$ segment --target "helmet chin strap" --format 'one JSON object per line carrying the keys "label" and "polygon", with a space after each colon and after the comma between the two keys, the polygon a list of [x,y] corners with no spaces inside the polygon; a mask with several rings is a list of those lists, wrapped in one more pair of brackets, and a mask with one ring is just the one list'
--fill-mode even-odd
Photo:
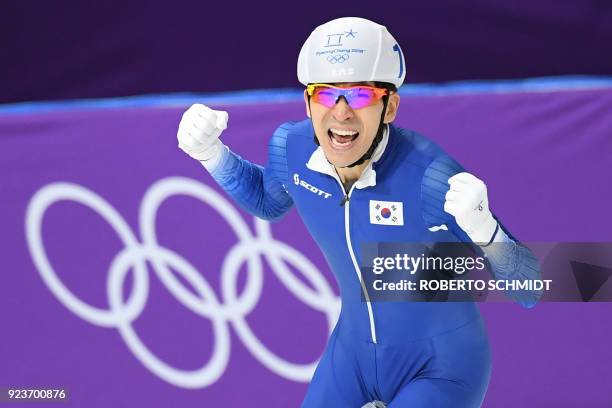
{"label": "helmet chin strap", "polygon": [[[381,141],[383,137],[384,131],[384,119],[388,103],[389,96],[388,95],[383,98],[383,109],[379,125],[376,136],[373,140],[371,145],[367,151],[357,160],[353,163],[349,165],[345,166],[341,166],[340,168],[351,168],[359,165],[370,159]],[[315,133],[314,137],[314,141],[316,145],[320,145]],[[308,99],[309,109],[310,107],[310,96]],[[311,121],[312,123],[312,116]],[[313,127],[314,129],[314,122]]]}

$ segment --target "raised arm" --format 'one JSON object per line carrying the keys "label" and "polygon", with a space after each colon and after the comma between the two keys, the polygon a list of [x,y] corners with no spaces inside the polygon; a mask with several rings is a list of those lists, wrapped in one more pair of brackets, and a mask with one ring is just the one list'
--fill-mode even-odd
{"label": "raised arm", "polygon": [[[486,186],[484,182],[464,170],[461,166],[448,156],[442,156],[431,163],[425,174],[422,189],[424,219],[429,227],[444,224],[462,241],[475,243],[482,252],[486,255],[495,278],[499,280],[516,280],[520,281],[541,279],[540,267],[537,259],[530,249],[518,242],[490,211]],[[507,291],[508,296],[526,308],[533,307],[542,295],[542,291]]]}
{"label": "raised arm", "polygon": [[269,145],[269,161],[265,168],[244,159],[234,153],[220,141],[219,137],[227,126],[228,116],[227,112],[213,110],[201,104],[195,104],[184,113],[180,123],[177,135],[179,148],[202,164],[223,189],[242,207],[250,213],[260,218],[268,220],[276,220],[282,217],[292,206],[293,202],[283,186],[287,175],[286,154],[286,130],[281,126],[274,134]]}

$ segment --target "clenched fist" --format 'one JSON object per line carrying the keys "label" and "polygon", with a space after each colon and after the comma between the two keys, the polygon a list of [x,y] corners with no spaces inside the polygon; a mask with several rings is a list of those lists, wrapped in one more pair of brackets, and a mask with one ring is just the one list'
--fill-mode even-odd
{"label": "clenched fist", "polygon": [[220,157],[221,157],[223,145],[219,138],[221,134],[227,127],[228,117],[228,113],[224,111],[215,111],[204,105],[200,104],[194,104],[184,113],[180,122],[177,135],[178,143],[178,147],[193,158],[201,162],[209,171],[215,168]]}
{"label": "clenched fist", "polygon": [[471,174],[466,172],[461,172],[448,179],[450,188],[445,197],[444,211],[454,216],[457,223],[462,230],[465,231],[473,242],[481,244],[486,244],[492,240],[493,236],[497,229],[497,222],[492,215],[489,209],[487,190],[485,183]]}

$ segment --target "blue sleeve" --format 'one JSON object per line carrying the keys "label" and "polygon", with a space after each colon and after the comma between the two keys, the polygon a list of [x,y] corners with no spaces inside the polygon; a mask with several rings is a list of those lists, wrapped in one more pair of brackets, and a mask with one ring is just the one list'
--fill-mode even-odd
{"label": "blue sleeve", "polygon": [[[441,155],[432,161],[425,171],[421,187],[422,215],[427,227],[438,226],[444,224],[461,242],[472,243],[471,239],[457,224],[453,216],[444,211],[445,196],[449,188],[448,179],[454,175],[464,171],[463,167],[447,155]],[[492,244],[492,248],[485,251],[478,245],[474,245],[476,251],[480,256],[486,252],[490,268],[496,280],[516,280],[523,281],[528,280],[541,279],[540,267],[537,259],[529,249],[516,240],[497,218],[493,214],[505,236],[504,242]],[[534,306],[542,295],[542,291],[513,291],[506,294],[526,308],[530,308]],[[494,251],[494,256],[489,255]]]}
{"label": "blue sleeve", "polygon": [[285,189],[284,185],[287,179],[288,172],[287,168],[286,147],[287,138],[291,123],[281,125],[274,133],[269,144],[268,163],[265,168],[244,159],[225,147],[220,163],[211,174],[216,181],[240,206],[253,215],[266,220],[278,220],[292,207],[293,201]]}
{"label": "blue sleeve", "polygon": [[[510,234],[497,217],[494,216],[498,223],[501,230],[498,234],[503,234],[503,240],[500,242],[494,242],[488,247],[480,250],[487,256],[488,262],[496,280],[511,281],[517,281],[538,280],[542,279],[538,260],[529,248],[523,245]],[[543,294],[543,290],[516,290],[512,291],[506,291],[506,294],[525,308],[531,308],[536,304]]]}

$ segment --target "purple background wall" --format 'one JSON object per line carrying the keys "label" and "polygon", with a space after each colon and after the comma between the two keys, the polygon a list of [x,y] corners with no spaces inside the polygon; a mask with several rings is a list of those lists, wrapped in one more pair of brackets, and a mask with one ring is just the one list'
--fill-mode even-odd
{"label": "purple background wall", "polygon": [[[180,370],[197,370],[225,349],[227,359],[208,383],[192,386],[174,385],[145,364],[128,347],[114,324],[100,325],[78,316],[49,289],[32,254],[32,234],[26,232],[36,192],[57,181],[74,183],[100,196],[120,214],[141,250],[146,239],[139,222],[143,196],[162,180],[187,177],[199,186],[217,187],[200,166],[176,148],[176,127],[186,103],[174,107],[93,109],[79,108],[0,115],[0,246],[3,260],[0,305],[3,325],[0,346],[0,385],[67,387],[72,393],[70,406],[104,407],[155,406],[230,406],[235,407],[298,406],[307,385],[267,367],[247,343],[233,320],[226,316],[213,325],[210,319],[197,315],[180,301],[190,296],[174,297],[149,256],[149,286],[141,314],[131,323],[137,334],[157,357]],[[492,207],[517,236],[528,241],[611,241],[612,220],[609,216],[612,117],[612,88],[603,86],[598,89],[405,95],[397,123],[428,134],[489,185]],[[529,311],[514,304],[481,304],[491,339],[494,367],[485,407],[611,407],[612,341],[609,304],[541,304]],[[309,257],[326,281],[313,292],[324,312],[304,304],[279,280],[278,269],[269,258],[263,264],[262,289],[252,311],[242,313],[258,339],[281,359],[300,365],[314,362],[324,348],[328,330],[325,311],[333,314],[333,303],[323,289],[337,290],[323,258],[293,210],[287,218],[271,227],[273,236]],[[42,242],[52,268],[66,287],[84,302],[101,309],[110,309],[108,282],[112,262],[124,247],[114,229],[95,211],[75,202],[59,201],[49,207],[42,220]],[[221,267],[236,250],[237,238],[227,222],[211,206],[186,196],[176,195],[163,202],[153,222],[160,247],[173,251],[194,266],[213,292],[198,311],[216,310],[216,317],[235,306],[223,293]],[[281,104],[263,102],[221,106],[230,112],[230,126],[222,138],[232,149],[255,162],[264,163],[267,138],[281,121],[304,118],[303,102],[296,100]],[[243,265],[234,285],[243,295],[248,269],[255,282],[255,269]],[[124,286],[124,301],[130,303],[132,289],[139,287],[130,270]],[[240,210],[230,219],[242,220],[256,236],[254,219]],[[226,212],[235,208],[235,204],[223,201],[217,206]],[[298,280],[304,280],[296,266],[290,266]],[[176,268],[175,276],[186,269]]]}
{"label": "purple background wall", "polygon": [[200,92],[289,87],[296,87],[296,60],[301,45],[315,26],[332,18],[349,15],[366,17],[386,25],[402,46],[407,63],[407,83],[473,79],[514,78],[576,74],[612,75],[612,56],[609,45],[612,34],[612,2],[604,1],[433,0],[425,2],[391,0],[383,2],[361,1],[341,2],[310,0],[306,2],[268,1],[185,1],[161,2],[108,0],[104,2],[57,1],[53,2],[27,1],[4,2],[0,16],[0,102],[85,97],[101,97],[184,91]]}

